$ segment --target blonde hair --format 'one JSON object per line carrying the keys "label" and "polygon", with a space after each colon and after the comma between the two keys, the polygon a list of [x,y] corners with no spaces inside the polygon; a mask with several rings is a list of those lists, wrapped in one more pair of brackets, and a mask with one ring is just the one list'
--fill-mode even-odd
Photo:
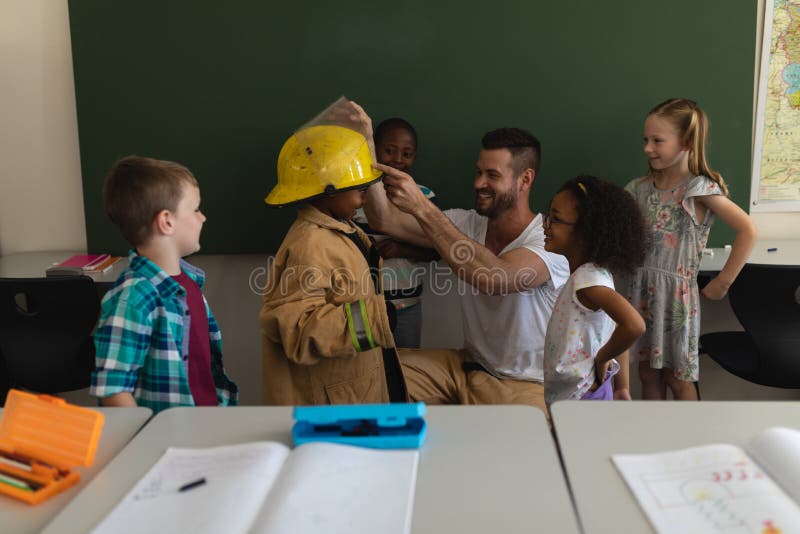
{"label": "blonde hair", "polygon": [[695,175],[705,175],[718,184],[724,194],[728,196],[728,188],[722,176],[708,165],[705,155],[705,147],[709,124],[706,114],[694,101],[683,98],[672,98],[657,105],[648,113],[648,117],[653,115],[663,118],[671,123],[679,132],[682,145],[689,147],[688,167],[691,173]]}

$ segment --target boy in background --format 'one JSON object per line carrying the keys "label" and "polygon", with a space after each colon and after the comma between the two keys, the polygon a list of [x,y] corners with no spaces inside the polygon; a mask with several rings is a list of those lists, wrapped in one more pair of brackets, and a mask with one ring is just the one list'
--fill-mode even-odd
{"label": "boy in background", "polygon": [[[351,221],[364,201],[366,188],[381,177],[372,167],[373,160],[368,139],[359,131],[326,122],[302,128],[285,142],[278,159],[278,183],[265,200],[269,206],[280,207],[300,203],[296,220],[288,231],[270,267],[261,313],[263,361],[263,401],[269,405],[303,405],[407,402],[406,387],[395,348],[380,278],[380,257],[366,234]],[[327,115],[347,112],[351,104],[342,99],[327,110]]]}
{"label": "boy in background", "polygon": [[205,217],[200,210],[200,194],[197,180],[188,169],[177,163],[129,155],[117,161],[105,179],[103,195],[105,211],[133,248],[129,253],[129,265],[103,299],[101,317],[94,337],[96,349],[96,368],[92,375],[90,394],[99,398],[104,406],[145,406],[157,412],[170,407],[201,405],[212,406],[237,404],[238,388],[225,374],[222,361],[221,332],[201,291],[205,278],[203,271],[180,259],[199,250],[199,238]]}
{"label": "boy in background", "polygon": [[[373,239],[383,260],[382,275],[385,298],[394,306],[397,313],[397,326],[393,333],[397,348],[421,348],[423,276],[428,262],[439,259],[438,253],[434,249],[420,247],[390,238],[387,234],[371,229],[363,209],[359,209],[353,221]],[[408,173],[416,160],[418,142],[416,131],[408,121],[395,117],[383,121],[374,129],[374,140],[378,162]],[[417,184],[428,199],[435,203],[435,194],[428,187]]]}

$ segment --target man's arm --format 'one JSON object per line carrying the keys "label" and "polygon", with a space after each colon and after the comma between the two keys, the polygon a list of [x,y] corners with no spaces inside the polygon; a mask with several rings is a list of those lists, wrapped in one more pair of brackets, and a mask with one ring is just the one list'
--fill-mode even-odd
{"label": "man's arm", "polygon": [[551,278],[546,264],[537,254],[525,248],[518,248],[497,256],[487,248],[461,233],[443,213],[437,209],[425,209],[418,214],[417,219],[432,245],[460,279],[470,284],[484,294],[496,295],[527,291],[543,284]]}
{"label": "man's arm", "polygon": [[368,188],[366,201],[363,207],[370,227],[378,231],[386,234],[397,240],[428,248],[433,247],[414,216],[403,212],[395,206],[388,200],[384,186],[381,182],[376,182]]}
{"label": "man's arm", "polygon": [[518,248],[498,256],[482,245],[464,235],[452,223],[447,216],[428,200],[410,176],[403,172],[384,165],[376,165],[384,173],[385,195],[398,210],[413,217],[429,242],[460,278],[485,294],[497,295],[525,291],[544,284],[551,277],[546,264],[537,254],[525,248]]}

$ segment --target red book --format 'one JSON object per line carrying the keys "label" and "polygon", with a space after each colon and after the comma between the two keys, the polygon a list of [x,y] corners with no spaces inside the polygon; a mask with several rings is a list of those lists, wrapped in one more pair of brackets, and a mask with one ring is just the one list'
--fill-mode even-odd
{"label": "red book", "polygon": [[84,268],[83,270],[86,272],[91,272],[100,273],[108,271],[115,263],[122,258],[119,256],[109,256],[101,262],[92,264],[92,266],[90,269]]}
{"label": "red book", "polygon": [[122,257],[108,254],[79,254],[73,256],[61,263],[47,269],[46,276],[53,276],[78,275],[84,273],[100,273],[108,271]]}
{"label": "red book", "polygon": [[102,263],[111,256],[108,254],[79,254],[71,256],[71,257],[58,265],[57,267],[77,267],[86,270],[93,270],[93,267]]}

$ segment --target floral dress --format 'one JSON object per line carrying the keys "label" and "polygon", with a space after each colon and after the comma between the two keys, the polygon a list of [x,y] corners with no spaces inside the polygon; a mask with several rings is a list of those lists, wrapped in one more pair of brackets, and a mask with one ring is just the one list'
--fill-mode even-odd
{"label": "floral dress", "polygon": [[713,211],[707,210],[703,221],[698,221],[695,212],[695,197],[723,194],[718,184],[705,176],[690,177],[673,189],[664,191],[656,189],[651,176],[631,181],[625,188],[636,198],[651,231],[651,249],[642,268],[638,269],[627,285],[627,295],[633,306],[642,314],[647,328],[645,334],[630,348],[634,361],[649,361],[651,368],[659,369],[667,367],[672,369],[676,378],[685,381],[697,381],[699,372],[698,339],[700,331],[699,296],[697,277],[702,251],[705,246],[714,217]]}

